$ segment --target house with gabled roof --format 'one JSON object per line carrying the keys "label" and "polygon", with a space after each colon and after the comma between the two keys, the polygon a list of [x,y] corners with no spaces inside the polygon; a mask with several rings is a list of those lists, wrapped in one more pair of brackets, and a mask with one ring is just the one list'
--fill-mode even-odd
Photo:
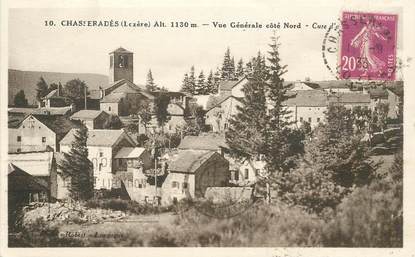
{"label": "house with gabled roof", "polygon": [[221,132],[226,131],[229,126],[229,122],[232,117],[238,113],[238,109],[241,105],[241,99],[234,96],[230,95],[225,97],[221,97],[215,104],[212,104],[206,112],[205,117],[205,121],[206,125],[210,127],[213,132]]}
{"label": "house with gabled roof", "polygon": [[162,192],[161,199],[163,203],[171,203],[186,198],[195,198],[204,197],[206,189],[209,187],[213,187],[226,186],[229,181],[229,162],[217,152],[205,150],[178,150],[167,154],[163,158],[166,163],[167,171],[167,176],[162,185]]}
{"label": "house with gabled roof", "polygon": [[76,120],[81,122],[89,129],[104,129],[104,125],[110,120],[110,115],[104,111],[100,110],[80,110],[72,115],[70,118],[72,120]]}
{"label": "house with gabled roof", "polygon": [[327,102],[328,93],[323,90],[302,90],[297,92],[284,102],[284,104],[290,112],[288,117],[293,121],[296,126],[301,126],[304,122],[308,122],[312,128],[318,125],[319,123],[324,121],[325,115],[325,111],[327,110],[328,100]]}
{"label": "house with gabled roof", "polygon": [[8,131],[9,141],[9,152],[19,152],[42,151],[48,150],[53,151],[59,151],[59,142],[72,128],[76,128],[79,124],[77,122],[69,120],[64,116],[40,115],[31,114],[15,116],[9,114],[9,127]]}
{"label": "house with gabled roof", "polygon": [[[117,182],[113,178],[115,171],[115,157],[120,150],[125,147],[135,147],[135,143],[124,130],[114,130],[92,129],[94,130],[88,130],[87,149],[88,147],[88,159],[92,162],[95,181],[95,188],[98,189],[102,188],[111,189],[113,184]],[[61,152],[69,153],[72,143],[75,139],[76,130],[72,129],[61,141],[60,144]]]}
{"label": "house with gabled roof", "polygon": [[26,176],[20,182],[24,182],[25,181],[36,184],[41,186],[42,191],[47,194],[39,195],[34,195],[34,192],[30,192],[30,184],[20,184],[19,182],[19,178],[15,177],[17,184],[15,185],[9,185],[9,191],[22,191],[21,193],[23,196],[25,187],[27,187],[29,195],[27,195],[29,201],[42,201],[40,200],[47,201],[57,199],[57,193],[58,189],[57,184],[57,167],[54,152],[28,152],[24,153],[10,153],[8,156],[9,172],[13,171],[18,172],[14,175],[21,175]]}

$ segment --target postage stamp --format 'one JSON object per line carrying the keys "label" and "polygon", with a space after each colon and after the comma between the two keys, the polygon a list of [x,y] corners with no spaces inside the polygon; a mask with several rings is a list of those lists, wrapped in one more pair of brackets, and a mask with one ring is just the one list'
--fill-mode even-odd
{"label": "postage stamp", "polygon": [[398,16],[391,14],[364,13],[356,12],[343,12],[342,17],[341,49],[340,62],[340,79],[347,79],[385,80],[395,80],[396,52],[397,24]]}

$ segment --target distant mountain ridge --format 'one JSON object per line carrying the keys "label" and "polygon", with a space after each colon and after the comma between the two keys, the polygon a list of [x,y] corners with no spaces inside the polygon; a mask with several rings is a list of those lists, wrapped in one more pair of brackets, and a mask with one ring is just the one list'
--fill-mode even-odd
{"label": "distant mountain ridge", "polygon": [[42,76],[48,84],[61,82],[63,86],[67,81],[78,78],[84,81],[88,86],[89,90],[98,89],[100,86],[104,87],[108,85],[108,76],[100,74],[86,73],[70,73],[54,72],[32,71],[25,71],[12,69],[8,69],[8,98],[9,104],[13,104],[13,100],[16,93],[23,89],[30,105],[37,105],[36,96],[36,85],[40,78]]}

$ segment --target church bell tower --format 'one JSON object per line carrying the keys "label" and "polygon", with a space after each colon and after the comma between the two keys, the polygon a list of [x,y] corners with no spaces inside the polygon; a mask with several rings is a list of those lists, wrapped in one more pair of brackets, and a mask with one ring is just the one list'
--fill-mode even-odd
{"label": "church bell tower", "polygon": [[133,53],[121,47],[120,46],[119,48],[109,53],[110,59],[109,82],[110,84],[122,79],[125,79],[131,81],[129,82],[133,82]]}

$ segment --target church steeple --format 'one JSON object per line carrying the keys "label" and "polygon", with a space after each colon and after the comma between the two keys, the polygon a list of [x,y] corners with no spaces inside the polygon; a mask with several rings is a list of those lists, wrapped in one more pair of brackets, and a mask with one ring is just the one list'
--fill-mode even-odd
{"label": "church steeple", "polygon": [[119,48],[109,53],[110,59],[109,82],[110,84],[116,81],[123,79],[129,80],[129,81],[133,82],[133,52],[131,52],[121,47],[119,47]]}

